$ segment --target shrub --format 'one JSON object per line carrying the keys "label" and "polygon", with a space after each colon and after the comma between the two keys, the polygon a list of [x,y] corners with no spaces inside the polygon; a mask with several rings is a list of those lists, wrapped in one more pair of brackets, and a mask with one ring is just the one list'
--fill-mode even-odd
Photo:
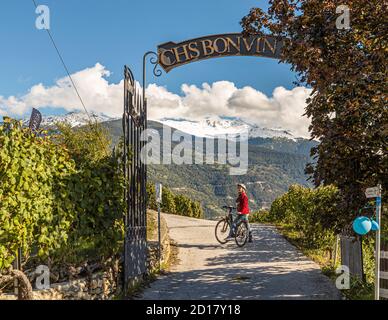
{"label": "shrub", "polygon": [[172,214],[176,214],[176,210],[175,197],[173,193],[167,188],[163,187],[162,198],[162,203],[161,208],[163,212],[171,213]]}
{"label": "shrub", "polygon": [[254,212],[250,214],[249,221],[252,223],[269,223],[274,221],[268,210],[262,209],[260,211]]}
{"label": "shrub", "polygon": [[50,257],[52,262],[58,261],[62,263],[86,261],[89,259],[102,261],[121,252],[124,232],[123,217],[125,206],[123,199],[124,182],[120,164],[121,154],[109,152],[109,138],[100,126],[91,126],[73,131],[68,125],[58,125],[59,131],[54,135],[49,135],[45,132],[34,134],[18,122],[7,118],[0,129],[0,270],[10,267],[18,248],[22,248],[24,260],[28,260],[30,254],[35,252],[40,260]]}
{"label": "shrub", "polygon": [[[185,216],[197,218],[203,218],[204,215],[203,210],[199,202],[194,201],[187,197],[183,195],[177,194],[179,195],[174,194],[169,188],[163,186],[161,209],[163,212]],[[147,186],[148,208],[155,210],[157,209],[157,205],[155,195],[155,187],[153,183],[148,183]]]}
{"label": "shrub", "polygon": [[119,253],[123,242],[124,234],[124,226],[123,221],[125,209],[125,204],[123,200],[124,188],[124,181],[121,163],[122,152],[118,151],[114,154],[109,150],[110,140],[108,133],[101,125],[95,124],[75,129],[66,124],[57,124],[59,134],[55,137],[59,147],[68,149],[70,154],[75,161],[77,172],[73,176],[72,182],[69,186],[71,199],[75,207],[75,218],[69,236],[70,240],[67,246],[62,248],[61,255],[64,260],[71,256],[79,258],[92,255],[102,261]]}
{"label": "shrub", "polygon": [[271,207],[270,214],[275,222],[291,225],[294,230],[300,233],[304,243],[310,247],[318,247],[320,248],[330,246],[333,242],[335,235],[343,222],[339,220],[337,214],[337,204],[340,198],[339,192],[337,188],[333,186],[328,186],[312,189],[297,185],[292,185],[287,193],[275,200]]}
{"label": "shrub", "polygon": [[63,245],[68,239],[68,233],[75,219],[75,206],[72,200],[71,193],[68,186],[73,184],[73,176],[76,172],[75,163],[65,148],[57,148],[48,136],[32,134],[29,129],[24,129],[19,122],[9,119],[5,119],[4,124],[0,126],[0,262],[0,270],[10,267],[18,248],[22,249],[24,255],[28,256],[34,247],[37,251],[38,255],[42,257],[46,256]]}

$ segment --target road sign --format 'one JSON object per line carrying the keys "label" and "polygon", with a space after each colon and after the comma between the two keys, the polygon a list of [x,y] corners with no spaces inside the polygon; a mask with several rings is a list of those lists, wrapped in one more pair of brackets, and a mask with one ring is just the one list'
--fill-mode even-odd
{"label": "road sign", "polygon": [[379,186],[375,187],[367,188],[365,194],[367,198],[371,198],[380,197],[381,195],[380,187]]}
{"label": "road sign", "polygon": [[160,183],[156,183],[155,186],[155,194],[158,210],[158,254],[159,266],[159,270],[161,267],[161,213],[162,193],[162,184]]}
{"label": "road sign", "polygon": [[155,188],[156,202],[160,204],[161,202],[162,204],[162,184],[158,183],[156,183]]}

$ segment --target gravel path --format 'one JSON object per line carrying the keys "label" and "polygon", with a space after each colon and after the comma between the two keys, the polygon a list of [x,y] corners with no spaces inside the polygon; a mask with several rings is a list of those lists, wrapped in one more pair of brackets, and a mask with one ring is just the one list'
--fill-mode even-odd
{"label": "gravel path", "polygon": [[233,241],[225,245],[219,245],[214,236],[214,229],[216,222],[164,214],[165,218],[169,227],[171,238],[176,241],[179,249],[178,262],[167,275],[161,276],[143,292],[142,299],[148,300],[171,299],[175,300],[212,299],[340,299],[340,293],[328,278],[322,274],[318,265],[307,258],[281,236],[274,227],[261,225],[252,225],[253,229],[254,243],[249,243],[243,248],[238,248]]}

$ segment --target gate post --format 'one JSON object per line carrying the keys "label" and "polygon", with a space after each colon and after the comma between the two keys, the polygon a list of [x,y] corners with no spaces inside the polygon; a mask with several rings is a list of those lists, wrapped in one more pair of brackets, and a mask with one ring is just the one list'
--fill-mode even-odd
{"label": "gate post", "polygon": [[124,218],[125,233],[124,244],[123,281],[123,291],[125,296],[127,291],[129,280],[134,279],[147,273],[147,258],[148,254],[147,237],[147,167],[146,154],[143,155],[143,162],[141,155],[146,142],[141,136],[147,129],[147,119],[146,78],[146,63],[149,56],[151,56],[149,62],[154,65],[153,72],[156,77],[161,76],[162,72],[158,67],[159,63],[158,56],[155,52],[149,51],[144,54],[143,59],[143,85],[142,90],[139,88],[130,69],[126,65],[124,68],[124,96],[123,131],[124,138],[123,155],[123,167],[125,182],[124,201],[126,205],[126,210]]}
{"label": "gate post", "polygon": [[123,126],[124,141],[123,152],[123,166],[125,182],[124,200],[126,205],[126,210],[124,218],[125,230],[124,246],[123,285],[123,293],[126,294],[128,287],[129,281],[145,274],[147,270],[147,249],[146,226],[146,169],[145,165],[141,160],[141,152],[144,142],[141,138],[142,133],[146,127],[146,109],[143,98],[131,71],[126,65],[124,71],[124,103]]}

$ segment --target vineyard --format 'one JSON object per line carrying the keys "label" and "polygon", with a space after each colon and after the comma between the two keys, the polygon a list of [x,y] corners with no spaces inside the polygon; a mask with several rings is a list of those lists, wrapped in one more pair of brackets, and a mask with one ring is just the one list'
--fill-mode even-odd
{"label": "vineyard", "polygon": [[[74,130],[65,124],[58,124],[56,131],[42,131],[34,133],[19,122],[11,119],[6,119],[0,127],[0,203],[0,275],[10,275],[19,248],[22,253],[22,268],[27,269],[41,264],[48,265],[53,270],[60,270],[60,280],[65,281],[70,275],[67,270],[87,265],[94,265],[101,269],[106,269],[121,262],[123,249],[125,204],[123,200],[124,184],[121,162],[122,157],[120,148],[116,147],[113,151],[109,149],[110,137],[103,127],[95,124]],[[165,190],[163,201],[163,211],[200,218],[203,214],[200,205],[183,196],[177,195]],[[156,207],[153,186],[147,185],[151,208]]]}

